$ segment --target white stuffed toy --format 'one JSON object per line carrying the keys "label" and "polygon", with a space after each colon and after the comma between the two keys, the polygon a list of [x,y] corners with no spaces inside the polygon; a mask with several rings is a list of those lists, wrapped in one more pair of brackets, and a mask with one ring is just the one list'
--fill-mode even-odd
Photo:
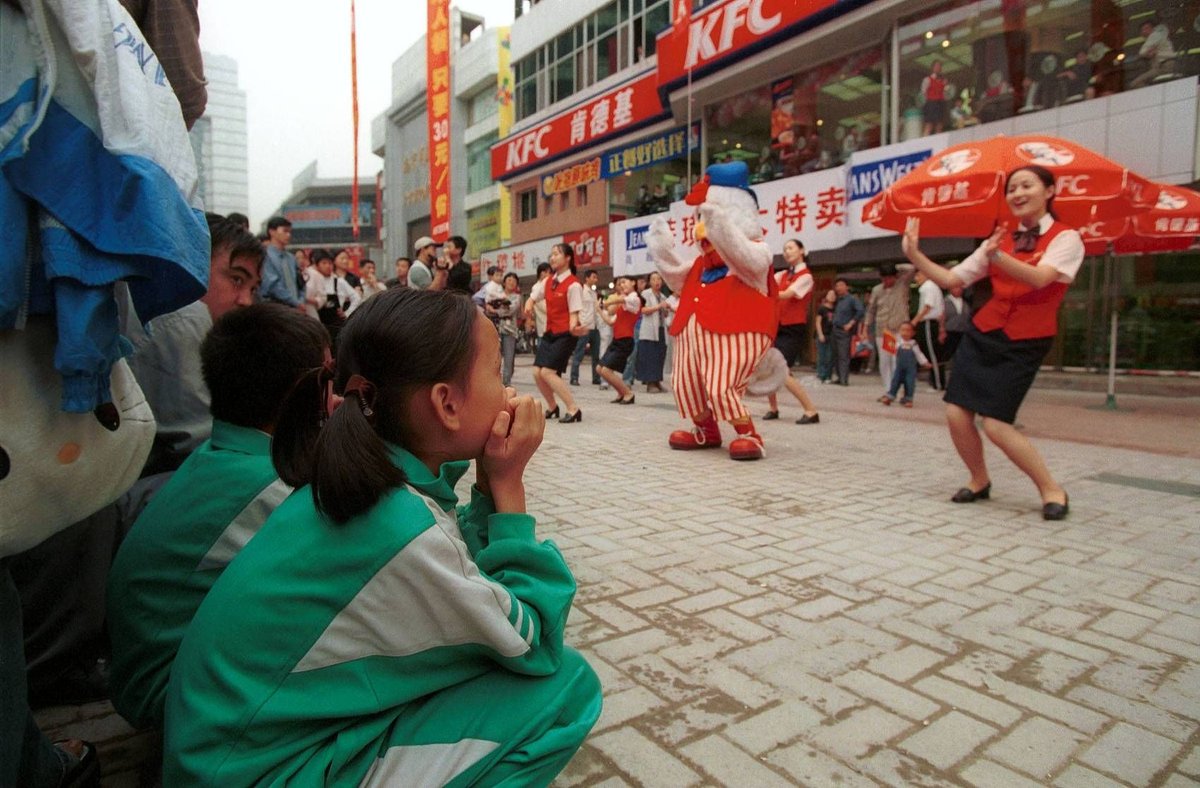
{"label": "white stuffed toy", "polygon": [[730,457],[738,461],[763,458],[764,445],[742,400],[758,363],[771,345],[777,330],[777,286],[771,274],[772,254],[764,241],[757,199],[749,185],[749,169],[743,161],[709,166],[705,175],[684,200],[698,209],[694,234],[699,245],[699,257],[677,250],[673,235],[661,217],[652,224],[647,239],[649,250],[667,284],[679,294],[680,304],[669,332],[678,339],[672,385],[681,416],[692,420],[694,428],[672,432],[668,445],[677,450],[716,448],[722,444],[718,421],[729,421],[738,436],[729,445]]}
{"label": "white stuffed toy", "polygon": [[0,558],[22,552],[116,500],[135,482],[149,453],[156,429],[154,417],[131,371],[122,359],[113,366],[111,376],[112,402],[103,404],[91,413],[66,413],[59,408],[63,379],[53,366],[56,335],[51,318],[31,318],[24,329],[0,331],[0,438]]}

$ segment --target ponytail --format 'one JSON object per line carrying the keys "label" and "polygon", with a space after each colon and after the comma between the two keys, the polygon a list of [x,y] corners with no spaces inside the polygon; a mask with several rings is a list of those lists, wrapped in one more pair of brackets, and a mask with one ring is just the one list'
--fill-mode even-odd
{"label": "ponytail", "polygon": [[403,471],[395,465],[385,444],[373,428],[360,392],[349,392],[344,400],[333,412],[317,437],[312,458],[312,494],[315,506],[337,523],[342,523],[372,508],[388,490],[402,485],[407,481]]}
{"label": "ponytail", "polygon": [[326,384],[330,375],[324,368],[316,368],[303,375],[294,385],[280,405],[271,444],[271,454],[273,465],[281,480],[294,488],[302,487],[311,481],[314,450],[324,416]]}

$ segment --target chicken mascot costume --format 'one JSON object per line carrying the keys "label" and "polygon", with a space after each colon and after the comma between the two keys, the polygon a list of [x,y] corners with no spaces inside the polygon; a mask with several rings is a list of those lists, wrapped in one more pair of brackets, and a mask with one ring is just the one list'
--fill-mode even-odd
{"label": "chicken mascot costume", "polygon": [[698,210],[694,233],[700,252],[694,259],[677,250],[673,235],[663,217],[652,223],[647,241],[650,253],[668,285],[679,294],[680,303],[669,333],[677,339],[672,385],[679,412],[695,426],[671,433],[668,445],[677,450],[720,448],[722,441],[718,421],[729,422],[737,435],[728,447],[732,460],[754,460],[764,457],[764,447],[742,398],[760,360],[771,346],[777,329],[775,281],[771,275],[772,255],[764,241],[757,198],[749,185],[749,170],[744,161],[712,165],[684,200]]}

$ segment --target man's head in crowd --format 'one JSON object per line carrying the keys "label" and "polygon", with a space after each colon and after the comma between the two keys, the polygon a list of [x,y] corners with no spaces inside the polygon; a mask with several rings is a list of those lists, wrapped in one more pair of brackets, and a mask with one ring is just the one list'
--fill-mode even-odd
{"label": "man's head in crowd", "polygon": [[374,279],[376,275],[376,265],[374,261],[368,258],[365,258],[359,261],[359,271],[361,276],[365,279]]}
{"label": "man's head in crowd", "polygon": [[445,242],[444,249],[448,258],[452,264],[456,264],[464,258],[467,248],[467,242],[462,236],[451,236]]}
{"label": "man's head in crowd", "polygon": [[263,303],[230,312],[217,321],[204,340],[200,349],[202,374],[211,396],[210,410],[213,417],[235,425],[271,433],[275,425],[278,407],[301,376],[321,366],[330,358],[330,337],[320,322],[280,304]]}
{"label": "man's head in crowd", "polygon": [[264,250],[255,237],[235,223],[211,213],[208,218],[211,241],[209,284],[206,293],[200,299],[207,307],[213,320],[217,320],[229,311],[252,304],[260,279]]}
{"label": "man's head in crowd", "polygon": [[427,236],[423,236],[417,240],[414,247],[417,260],[423,263],[432,269],[435,260],[437,256],[437,244],[433,239]]}
{"label": "man's head in crowd", "polygon": [[245,231],[249,232],[250,225],[249,218],[244,214],[237,212],[233,212],[228,214],[226,218],[231,222],[238,225]]}
{"label": "man's head in crowd", "polygon": [[583,281],[583,286],[591,289],[595,289],[599,281],[599,273],[595,270],[590,270],[584,274]]}
{"label": "man's head in crowd", "polygon": [[402,256],[396,259],[395,264],[395,276],[397,283],[403,286],[407,285],[408,275],[411,264],[410,258]]}
{"label": "man's head in crowd", "polygon": [[549,276],[551,272],[551,265],[547,262],[542,262],[537,265],[536,272],[536,276],[539,281]]}
{"label": "man's head in crowd", "polygon": [[281,250],[285,249],[291,240],[292,228],[291,222],[282,216],[276,216],[268,219],[267,232],[271,245]]}

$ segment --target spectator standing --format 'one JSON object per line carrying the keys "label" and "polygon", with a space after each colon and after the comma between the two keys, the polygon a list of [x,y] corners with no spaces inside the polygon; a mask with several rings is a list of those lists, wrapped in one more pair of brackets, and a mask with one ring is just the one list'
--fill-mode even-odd
{"label": "spectator standing", "polygon": [[945,297],[944,304],[943,318],[939,333],[939,339],[942,343],[944,362],[950,363],[964,334],[970,328],[972,312],[970,303],[964,298],[964,292],[961,284],[955,283]]}
{"label": "spectator standing", "polygon": [[530,298],[526,304],[526,311],[529,312],[531,303],[536,336],[539,340],[546,333],[546,305],[544,299],[534,299],[533,294],[540,288],[544,288],[544,284],[551,274],[551,267],[549,263],[544,262],[538,264],[536,271],[537,280],[531,289]]}
{"label": "spectator standing", "polygon": [[455,235],[448,238],[443,248],[446,262],[448,266],[446,289],[451,291],[470,296],[471,292],[472,271],[470,263],[465,259],[468,243],[465,238]]}
{"label": "spectator standing", "polygon": [[327,329],[336,348],[337,334],[345,320],[357,307],[361,301],[361,296],[346,280],[336,276],[334,260],[329,253],[322,250],[314,253],[315,262],[307,287],[307,301],[311,308],[309,314],[313,313]]}
{"label": "spectator standing", "polygon": [[881,282],[872,289],[869,305],[866,311],[865,327],[868,334],[873,336],[877,355],[877,363],[884,390],[890,388],[895,359],[894,354],[884,350],[883,338],[885,331],[896,337],[901,324],[910,319],[910,285],[916,269],[907,262],[898,266],[892,263],[884,263],[878,269]]}
{"label": "spectator standing", "polygon": [[828,383],[832,376],[833,362],[833,310],[837,297],[834,290],[828,290],[822,302],[817,308],[817,319],[816,323],[818,356],[817,363],[817,376],[822,384]]}
{"label": "spectator standing", "polygon": [[932,62],[930,73],[923,78],[920,88],[921,94],[924,100],[922,109],[923,121],[922,136],[926,136],[944,131],[947,112],[948,85],[947,81],[942,75],[943,63],[936,59]]}
{"label": "spectator standing", "polygon": [[291,240],[292,226],[290,221],[280,215],[268,219],[266,254],[263,262],[261,283],[259,294],[261,300],[283,304],[306,312],[304,299],[298,284],[301,280],[295,257],[286,249]]}
{"label": "spectator standing", "polygon": [[592,372],[592,385],[598,385],[601,381],[598,371],[600,337],[597,287],[600,276],[596,270],[590,270],[583,277],[583,300],[580,312],[580,326],[587,329],[587,333],[578,338],[571,363],[569,384],[579,386],[579,370],[583,358],[590,348]]}
{"label": "spectator standing", "polygon": [[361,293],[360,287],[361,283],[360,277],[350,270],[350,264],[351,260],[348,250],[342,249],[334,253],[333,263],[334,265],[334,275],[343,280]]}
{"label": "spectator standing", "polygon": [[847,280],[840,278],[835,281],[834,291],[837,297],[833,311],[833,332],[835,359],[836,383],[845,386],[849,386],[849,365],[852,339],[855,335],[857,327],[863,319],[864,309],[860,300],[850,292]]}
{"label": "spectator standing", "polygon": [[448,264],[438,261],[437,244],[431,237],[423,236],[416,241],[415,246],[416,259],[412,262],[408,272],[408,286],[414,289],[422,290],[429,289],[445,289],[449,268]]}
{"label": "spectator standing", "polygon": [[401,256],[396,259],[395,264],[395,276],[386,282],[387,288],[402,287],[408,287],[408,280],[409,272],[412,261],[407,257]]}
{"label": "spectator standing", "polygon": [[666,329],[665,318],[671,307],[666,295],[662,292],[663,280],[659,273],[655,272],[648,276],[648,287],[641,291],[640,296],[643,304],[637,340],[638,353],[636,362],[637,366],[636,377],[644,383],[648,393],[660,393],[664,391],[661,384],[666,355]]}
{"label": "spectator standing", "polygon": [[360,282],[360,291],[363,299],[379,294],[387,289],[387,285],[377,279],[375,262],[370,259],[365,259],[360,262],[360,271],[362,275]]}
{"label": "spectator standing", "polygon": [[943,390],[945,386],[944,369],[939,337],[940,327],[944,312],[944,303],[942,291],[935,282],[921,272],[917,272],[915,278],[918,285],[918,302],[917,313],[911,322],[915,328],[917,341],[928,360],[930,368],[930,383],[934,390]]}
{"label": "spectator standing", "polygon": [[503,292],[500,301],[488,301],[488,307],[495,312],[497,329],[500,338],[502,362],[502,381],[505,386],[510,386],[514,370],[516,346],[522,312],[522,298],[520,292],[519,278],[516,273],[510,272],[503,276]]}

